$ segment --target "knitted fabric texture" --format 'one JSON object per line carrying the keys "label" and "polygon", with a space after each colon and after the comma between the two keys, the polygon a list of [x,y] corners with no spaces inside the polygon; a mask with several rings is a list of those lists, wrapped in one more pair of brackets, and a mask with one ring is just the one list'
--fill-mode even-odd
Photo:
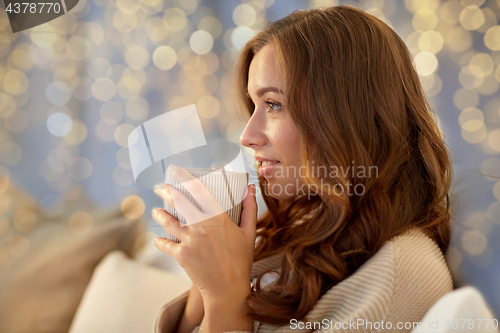
{"label": "knitted fabric texture", "polygon": [[[444,257],[437,244],[418,229],[412,229],[386,242],[378,252],[349,277],[334,286],[321,297],[305,318],[317,326],[313,327],[298,326],[298,320],[282,326],[253,321],[253,333],[330,332],[411,332],[412,328],[404,327],[420,321],[433,304],[444,295],[453,290],[452,278]],[[189,292],[187,291],[162,307],[156,320],[154,333],[174,333],[175,326],[179,320],[185,306]],[[251,280],[266,269],[279,269],[283,255],[276,255],[256,262],[252,265]],[[203,321],[191,333],[202,333]],[[352,325],[359,320],[363,320],[363,325]],[[392,329],[386,329],[389,321],[392,325]],[[383,320],[385,329],[379,328]],[[397,327],[398,323],[402,323],[403,327]],[[327,325],[318,326],[328,321]],[[274,281],[263,288],[272,285]]]}

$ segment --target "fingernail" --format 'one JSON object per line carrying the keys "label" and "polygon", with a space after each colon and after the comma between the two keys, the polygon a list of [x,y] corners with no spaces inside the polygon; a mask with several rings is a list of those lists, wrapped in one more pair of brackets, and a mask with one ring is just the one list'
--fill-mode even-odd
{"label": "fingernail", "polygon": [[178,168],[177,166],[170,164],[168,167],[169,172],[172,173],[176,173],[176,172]]}
{"label": "fingernail", "polygon": [[164,183],[158,183],[160,184],[155,184],[154,187],[154,191],[156,192],[162,190],[166,188],[166,184]]}
{"label": "fingernail", "polygon": [[161,209],[159,208],[154,208],[152,212],[153,214],[154,215],[158,213]]}
{"label": "fingernail", "polygon": [[158,241],[160,237],[156,236],[155,238],[154,236],[154,242],[157,242]]}

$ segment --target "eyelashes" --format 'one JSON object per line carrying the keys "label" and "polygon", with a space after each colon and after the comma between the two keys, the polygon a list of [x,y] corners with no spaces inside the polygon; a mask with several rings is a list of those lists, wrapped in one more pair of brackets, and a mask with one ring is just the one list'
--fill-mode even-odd
{"label": "eyelashes", "polygon": [[276,102],[266,101],[265,103],[269,105],[268,113],[275,113],[280,107],[281,109],[281,104]]}
{"label": "eyelashes", "polygon": [[[270,114],[274,114],[275,113],[281,109],[284,110],[282,105],[281,103],[268,100],[269,101],[264,101],[268,106],[266,112],[266,113]],[[256,111],[258,107],[249,97],[249,100],[253,105],[255,109],[253,110]]]}

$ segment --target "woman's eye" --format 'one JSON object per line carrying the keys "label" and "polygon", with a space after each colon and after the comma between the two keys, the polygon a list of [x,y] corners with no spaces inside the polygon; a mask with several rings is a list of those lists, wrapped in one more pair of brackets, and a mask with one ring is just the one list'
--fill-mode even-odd
{"label": "woman's eye", "polygon": [[278,103],[267,101],[266,102],[270,107],[268,111],[269,113],[273,113],[274,112],[282,106]]}

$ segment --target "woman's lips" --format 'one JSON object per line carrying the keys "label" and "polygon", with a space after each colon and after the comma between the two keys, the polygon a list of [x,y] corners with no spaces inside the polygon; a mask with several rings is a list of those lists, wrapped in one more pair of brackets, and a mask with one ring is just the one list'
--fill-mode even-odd
{"label": "woman's lips", "polygon": [[280,165],[281,165],[281,162],[279,161],[272,161],[275,163],[268,165],[261,165],[258,170],[259,174],[263,176],[267,175],[275,168]]}

